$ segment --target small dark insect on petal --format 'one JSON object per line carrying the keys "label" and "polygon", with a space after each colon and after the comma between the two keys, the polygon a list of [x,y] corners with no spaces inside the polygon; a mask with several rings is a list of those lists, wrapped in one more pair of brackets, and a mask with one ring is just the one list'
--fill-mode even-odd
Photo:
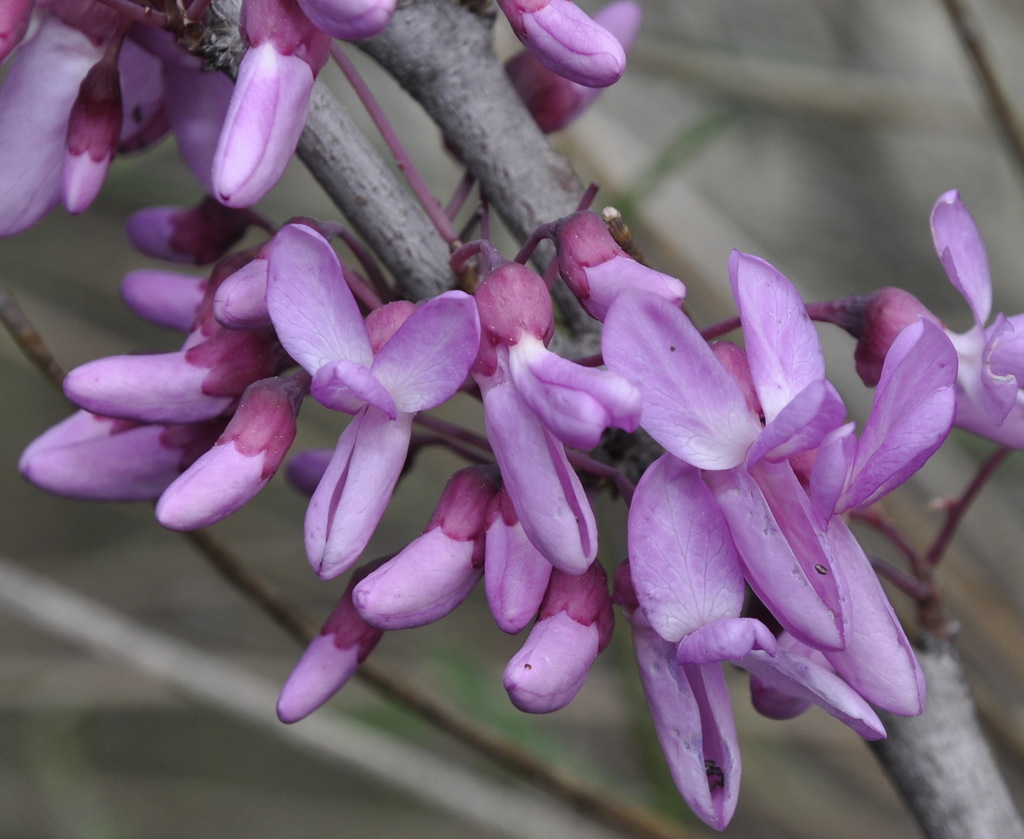
{"label": "small dark insect on petal", "polygon": [[824,565],[820,564],[815,564],[815,570],[818,574],[823,576],[828,574],[828,569]]}
{"label": "small dark insect on petal", "polygon": [[709,788],[711,791],[724,787],[724,773],[714,760],[708,759],[704,760],[706,773],[708,780]]}

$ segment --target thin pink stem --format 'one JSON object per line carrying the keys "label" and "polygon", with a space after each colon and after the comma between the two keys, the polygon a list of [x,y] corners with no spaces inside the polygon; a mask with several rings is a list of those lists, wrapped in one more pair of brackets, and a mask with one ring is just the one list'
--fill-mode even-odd
{"label": "thin pink stem", "polygon": [[353,293],[364,305],[371,309],[379,308],[385,299],[390,300],[394,299],[394,295],[376,261],[355,234],[342,224],[335,222],[326,222],[321,225],[326,232],[341,239],[356,258],[366,273],[376,292],[367,287],[365,282],[361,282],[362,288],[358,288],[346,271],[346,278]]}
{"label": "thin pink stem", "polygon": [[945,523],[930,548],[925,554],[924,559],[929,567],[935,566],[948,546],[956,530],[970,506],[976,498],[986,482],[990,479],[1006,457],[1011,453],[1012,449],[1006,446],[1001,446],[983,463],[960,499],[950,506]]}
{"label": "thin pink stem", "polygon": [[461,457],[468,462],[477,465],[493,463],[493,459],[485,456],[470,447],[438,434],[417,434],[413,435],[411,446],[412,451],[432,445],[442,446]]}
{"label": "thin pink stem", "polygon": [[741,326],[740,317],[736,316],[722,321],[700,330],[701,335],[706,341],[711,341],[737,329]]}
{"label": "thin pink stem", "polygon": [[590,456],[578,450],[567,450],[566,455],[571,465],[596,477],[608,479],[616,488],[626,503],[630,504],[636,487],[621,471]]}
{"label": "thin pink stem", "polygon": [[898,589],[916,601],[921,602],[934,596],[933,588],[930,584],[915,577],[896,567],[885,560],[874,556],[868,556],[872,566],[878,575],[888,580]]}
{"label": "thin pink stem", "polygon": [[167,24],[168,17],[163,13],[159,12],[147,5],[141,5],[131,0],[99,0],[105,5],[127,18],[144,25],[163,27]]}
{"label": "thin pink stem", "polygon": [[476,448],[490,456],[491,452],[490,444],[485,437],[462,427],[426,413],[419,413],[414,417],[414,422],[419,425],[428,428],[449,439],[460,441]]}
{"label": "thin pink stem", "polygon": [[438,232],[450,246],[459,238],[451,220],[431,190],[368,86],[345,53],[337,43],[332,43],[330,50],[332,57],[342,71],[377,128],[392,154],[399,169]]}
{"label": "thin pink stem", "polygon": [[467,170],[464,174],[445,209],[445,213],[452,221],[458,215],[472,191],[476,181],[475,177]]}

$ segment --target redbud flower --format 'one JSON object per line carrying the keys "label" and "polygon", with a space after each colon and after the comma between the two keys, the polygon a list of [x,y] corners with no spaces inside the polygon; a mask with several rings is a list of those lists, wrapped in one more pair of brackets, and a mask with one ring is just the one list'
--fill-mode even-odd
{"label": "redbud flower", "polygon": [[569,0],[498,0],[498,4],[519,40],[548,68],[574,82],[591,87],[607,87],[619,79],[625,68],[625,52],[617,39]]}
{"label": "redbud flower", "polygon": [[[583,113],[599,95],[601,88],[581,85],[548,68],[530,50],[524,50],[505,63],[505,69],[516,91],[539,126],[546,133],[552,133],[566,127]],[[640,5],[630,0],[618,0],[601,9],[594,17],[594,21],[608,30],[622,45],[624,52],[628,54],[639,30],[642,13]]]}
{"label": "redbud flower", "polygon": [[[345,281],[341,263],[327,240],[306,225],[288,224],[275,236],[267,251],[268,267],[267,307],[280,340],[292,358],[313,376],[312,395],[325,406],[356,415],[339,439],[335,453],[311,501],[306,516],[306,549],[311,564],[322,578],[335,577],[352,565],[366,546],[389,501],[407,455],[414,413],[438,406],[452,396],[463,383],[479,346],[479,324],[473,299],[461,292],[447,292],[419,307],[401,303],[372,320],[381,327],[373,338]],[[391,318],[392,311],[401,311],[401,318]]]}
{"label": "redbud flower", "polygon": [[220,259],[245,233],[249,226],[267,226],[262,218],[252,210],[226,207],[207,197],[194,207],[186,208],[166,206],[145,208],[131,215],[126,224],[126,232],[133,245],[145,255],[172,262],[191,264],[206,264]]}
{"label": "redbud flower", "polygon": [[423,534],[361,581],[353,591],[353,601],[362,619],[381,629],[401,629],[424,625],[444,617],[464,600],[483,574],[484,549],[483,538],[487,510],[498,489],[498,480],[495,468],[477,466],[459,470],[449,480]]}
{"label": "redbud flower", "polygon": [[341,598],[324,623],[319,633],[310,643],[283,686],[277,704],[277,715],[282,722],[292,723],[302,719],[321,706],[347,682],[383,636],[383,631],[363,621],[354,607],[352,599],[353,589],[373,565],[356,570]]}
{"label": "redbud flower", "polygon": [[395,10],[396,0],[297,0],[303,11],[316,27],[336,38],[352,41],[373,37],[383,31]]}
{"label": "redbud flower", "polygon": [[67,149],[61,174],[61,193],[64,204],[71,213],[79,213],[88,208],[98,193],[116,151],[122,125],[122,104],[117,61],[120,39],[110,42],[102,59],[92,66],[81,83],[78,95],[71,109],[68,124]]}
{"label": "redbud flower", "polygon": [[685,287],[679,280],[642,265],[627,255],[614,240],[600,216],[590,211],[581,211],[557,222],[554,235],[560,276],[590,315],[603,322],[609,308],[619,293],[628,290],[649,292],[679,307],[685,296]]}
{"label": "redbud flower", "polygon": [[210,447],[224,427],[224,420],[180,425],[143,424],[78,411],[37,438],[24,451],[19,462],[19,469],[25,478],[40,487],[56,494],[84,499],[123,501],[154,500],[204,451]]}
{"label": "redbud flower", "polygon": [[161,496],[156,508],[156,517],[161,524],[173,530],[190,530],[208,526],[238,510],[258,493],[276,472],[296,435],[296,416],[309,384],[308,374],[301,370],[288,376],[257,381],[247,387],[229,423],[214,445],[173,482]]}
{"label": "redbud flower", "polygon": [[513,703],[521,710],[533,713],[548,713],[566,706],[580,690],[593,663],[610,641],[613,625],[612,603],[607,588],[607,576],[599,563],[595,562],[581,575],[570,575],[554,570],[537,620],[521,650],[511,659],[504,672],[503,683]]}
{"label": "redbud flower", "polygon": [[228,206],[243,207],[256,203],[277,182],[291,158],[306,122],[314,80],[328,58],[329,36],[315,28],[302,12],[295,0],[246,0],[243,6],[242,28],[250,44],[239,65],[238,76],[213,161],[213,181],[217,198]]}
{"label": "redbud flower", "polygon": [[91,67],[102,57],[105,48],[78,30],[67,25],[52,15],[45,15],[34,34],[20,44],[0,88],[0,181],[5,185],[0,197],[0,235],[6,236],[23,231],[34,224],[57,204],[60,196],[60,177],[67,137],[68,116],[82,81]]}
{"label": "redbud flower", "polygon": [[123,301],[136,315],[157,325],[186,332],[190,329],[196,318],[205,295],[205,290],[208,282],[207,278],[188,276],[166,271],[150,269],[139,269],[128,273],[122,280],[120,291]]}

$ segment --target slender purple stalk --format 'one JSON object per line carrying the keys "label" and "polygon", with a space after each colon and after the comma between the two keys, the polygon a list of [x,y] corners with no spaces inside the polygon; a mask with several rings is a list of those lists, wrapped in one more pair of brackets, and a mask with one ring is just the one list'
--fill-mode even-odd
{"label": "slender purple stalk", "polygon": [[416,197],[439,233],[449,245],[458,240],[458,235],[450,219],[437,198],[430,189],[418,168],[371,91],[348,57],[336,42],[331,45],[331,56],[342,71],[368,113],[394,157],[398,166]]}
{"label": "slender purple stalk", "polygon": [[985,484],[994,474],[1003,461],[1014,450],[1007,446],[1000,446],[981,466],[962,496],[948,509],[946,521],[931,546],[923,557],[929,568],[936,566],[948,546],[963,517]]}
{"label": "slender purple stalk", "polygon": [[164,27],[168,21],[167,15],[157,11],[148,5],[144,6],[130,0],[99,0],[104,4],[129,19],[144,25]]}

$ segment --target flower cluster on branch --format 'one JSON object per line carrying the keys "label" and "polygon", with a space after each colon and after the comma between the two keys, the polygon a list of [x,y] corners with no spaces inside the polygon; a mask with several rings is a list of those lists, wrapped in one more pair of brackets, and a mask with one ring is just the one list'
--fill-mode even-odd
{"label": "flower cluster on branch", "polygon": [[[571,702],[612,635],[616,604],[631,628],[640,674],[661,744],[680,793],[702,820],[722,830],[737,807],[741,762],[723,664],[748,670],[753,705],[768,717],[789,718],[816,704],[870,740],[886,736],[875,708],[901,715],[920,714],[926,690],[917,659],[847,519],[907,481],[942,444],[954,423],[1014,447],[1024,439],[1020,316],[989,324],[991,292],[983,245],[957,193],[941,196],[931,219],[939,258],[974,313],[975,327],[953,335],[918,301],[898,289],[808,306],[784,275],[762,259],[736,251],[727,266],[744,344],[708,341],[683,310],[684,283],[632,259],[588,209],[548,222],[513,261],[501,255],[481,224],[479,237],[465,246],[448,234],[465,194],[451,203],[437,233],[452,247],[451,278],[470,278],[465,287],[412,303],[343,225],[299,217],[275,226],[250,209],[276,182],[300,140],[316,75],[330,58],[333,39],[371,38],[389,25],[394,0],[245,0],[240,24],[246,47],[235,81],[206,71],[173,37],[117,3],[43,0],[11,4],[0,21],[0,44],[12,62],[0,92],[0,235],[27,229],[60,202],[74,213],[89,207],[116,153],[148,147],[171,130],[205,197],[192,209],[150,208],[129,219],[128,235],[141,252],[171,261],[213,266],[204,280],[165,271],[135,271],[123,280],[123,298],[139,316],[186,333],[180,351],[98,359],[71,371],[63,387],[79,411],[35,440],[20,459],[24,476],[49,491],[87,499],[155,500],[158,521],[178,531],[204,527],[238,511],[264,487],[288,456],[304,398],[351,417],[332,452],[299,452],[288,467],[295,484],[311,494],[303,532],[314,574],[326,581],[351,572],[338,603],[282,688],[277,713],[287,723],[306,717],[343,686],[386,632],[439,621],[480,583],[499,629],[529,633],[502,677],[512,703],[528,712],[552,712]],[[561,129],[622,73],[640,12],[626,0],[591,19],[568,0],[500,0],[499,5],[527,50],[508,64],[508,77],[543,131]],[[447,482],[422,535],[389,559],[365,555],[419,439],[419,426],[468,461]],[[872,411],[858,434],[837,389],[829,382],[813,318],[838,324],[858,337],[857,368],[876,392]],[[570,291],[601,337],[601,356],[581,361],[553,352],[555,283]],[[611,482],[629,505],[627,559],[602,555],[591,497]],[[600,451],[609,432],[650,434],[663,451],[634,486]],[[486,436],[432,423],[427,414],[462,393],[479,401]],[[551,239],[555,255],[543,276],[525,263],[541,239]],[[171,31],[181,9],[154,6],[149,12]],[[247,250],[231,250],[253,228],[264,240]],[[334,245],[340,238],[356,256],[343,262]]]}

